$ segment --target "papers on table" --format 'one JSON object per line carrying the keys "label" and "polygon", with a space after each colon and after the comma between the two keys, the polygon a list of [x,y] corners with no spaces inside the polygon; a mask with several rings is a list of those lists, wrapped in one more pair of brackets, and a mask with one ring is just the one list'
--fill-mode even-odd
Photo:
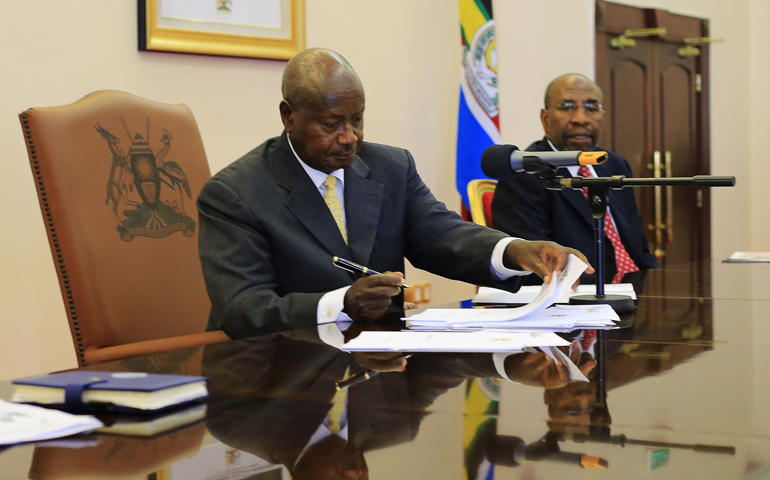
{"label": "papers on table", "polygon": [[[518,292],[514,293],[503,290],[487,287],[480,287],[477,294],[473,299],[473,304],[526,304],[534,301],[541,289],[541,286],[535,285],[527,285],[520,288]],[[560,304],[568,304],[571,297],[575,295],[594,295],[596,291],[596,285],[584,285],[580,284],[576,293],[570,288],[564,289],[563,294],[553,303]],[[631,283],[626,283],[605,285],[605,294],[622,295],[630,296],[634,300],[638,299]]]}
{"label": "papers on table", "polygon": [[728,258],[723,258],[722,261],[724,263],[770,263],[770,252],[735,252]]}
{"label": "papers on table", "polygon": [[0,445],[6,445],[18,443],[52,439],[90,431],[103,426],[102,422],[89,415],[74,415],[59,411],[30,405],[21,405],[0,400]]}
{"label": "papers on table", "polygon": [[552,282],[541,287],[539,292],[532,302],[523,306],[514,308],[435,309],[429,309],[421,313],[413,315],[405,319],[408,327],[414,330],[457,330],[494,329],[511,329],[533,331],[569,331],[581,328],[612,328],[620,318],[609,305],[564,305],[547,308],[564,295],[588,266],[574,255],[570,255],[566,268],[559,276],[552,276]]}
{"label": "papers on table", "polygon": [[469,330],[489,328],[500,329],[511,329],[531,331],[569,331],[582,328],[607,329],[615,326],[614,322],[620,320],[616,312],[608,305],[559,305],[521,317],[517,314],[518,308],[484,308],[462,309],[429,309],[406,320],[408,328],[416,330]]}
{"label": "papers on table", "polygon": [[534,333],[489,331],[464,332],[463,333],[442,331],[434,332],[400,331],[366,331],[345,344],[342,349],[349,352],[362,351],[370,352],[381,351],[414,352],[469,352],[500,353],[505,352],[516,353],[530,347],[553,346],[569,346],[569,342],[551,332]]}

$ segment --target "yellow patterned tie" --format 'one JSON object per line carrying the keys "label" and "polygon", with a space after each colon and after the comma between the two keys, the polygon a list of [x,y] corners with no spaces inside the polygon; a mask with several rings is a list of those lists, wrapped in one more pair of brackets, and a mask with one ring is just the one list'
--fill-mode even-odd
{"label": "yellow patterned tie", "polygon": [[333,176],[328,176],[323,183],[325,190],[324,199],[333,216],[335,221],[346,244],[348,243],[347,231],[345,221],[343,214],[342,206],[336,194],[336,186],[337,178]]}
{"label": "yellow patterned tie", "polygon": [[[328,414],[329,423],[328,424],[328,429],[333,433],[338,433],[342,430],[342,426],[341,422],[343,413],[346,405],[347,388],[342,388],[336,392],[332,399],[332,406]],[[351,367],[347,366],[343,379],[347,378],[349,376],[350,368]]]}

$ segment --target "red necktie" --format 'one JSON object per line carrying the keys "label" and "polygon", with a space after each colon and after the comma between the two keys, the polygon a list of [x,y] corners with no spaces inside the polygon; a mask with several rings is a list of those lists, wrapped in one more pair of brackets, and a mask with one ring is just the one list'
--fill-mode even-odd
{"label": "red necktie", "polygon": [[[608,211],[605,217],[605,232],[612,244],[615,252],[616,264],[617,269],[616,274],[613,278],[611,283],[616,284],[621,282],[621,280],[626,273],[639,271],[639,270],[623,245],[612,217]],[[588,166],[584,165],[579,168],[578,173],[581,177],[589,178],[592,176]],[[585,187],[583,193],[587,200],[587,190]]]}

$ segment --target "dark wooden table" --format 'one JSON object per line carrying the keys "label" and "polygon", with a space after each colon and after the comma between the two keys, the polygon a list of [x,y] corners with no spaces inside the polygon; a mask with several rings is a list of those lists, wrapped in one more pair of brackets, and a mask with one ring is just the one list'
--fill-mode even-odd
{"label": "dark wooden table", "polygon": [[[624,321],[631,327],[602,334],[602,376],[597,366],[589,376],[593,381],[555,389],[481,379],[497,375],[490,354],[421,354],[411,359],[405,372],[385,373],[350,389],[348,400],[348,442],[324,442],[300,455],[328,411],[334,392],[334,382],[342,377],[352,358],[321,342],[313,331],[298,331],[142,357],[91,367],[95,370],[204,374],[211,380],[206,421],[151,438],[102,435],[71,437],[61,444],[16,446],[0,453],[0,479],[33,478],[123,477],[157,479],[290,479],[289,469],[299,475],[317,458],[326,459],[333,469],[363,470],[364,460],[371,478],[463,479],[484,467],[485,452],[495,452],[494,479],[606,478],[741,479],[770,468],[770,265],[723,264],[711,261],[693,265],[669,266],[636,279],[640,294],[637,311]],[[469,379],[497,395],[499,402],[472,406],[476,386],[468,390]],[[584,469],[571,454],[584,454],[608,461],[608,471]],[[512,463],[514,445],[530,454],[516,466]],[[0,398],[10,399],[11,382],[0,382]],[[464,435],[475,438],[474,448],[464,449]],[[653,460],[668,457],[666,464],[653,469]],[[585,354],[580,363],[593,360]],[[353,362],[353,373],[362,367]]]}

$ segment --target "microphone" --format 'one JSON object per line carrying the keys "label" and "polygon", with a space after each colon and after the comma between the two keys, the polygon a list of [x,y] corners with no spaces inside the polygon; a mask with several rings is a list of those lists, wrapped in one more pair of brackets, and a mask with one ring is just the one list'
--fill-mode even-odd
{"label": "microphone", "polygon": [[544,165],[551,169],[563,167],[585,165],[597,165],[606,161],[609,155],[605,152],[556,151],[546,152],[535,152],[521,151],[514,145],[492,145],[483,152],[481,162],[482,170],[488,177],[497,179],[509,176],[516,172],[527,171],[537,172],[542,170]]}

